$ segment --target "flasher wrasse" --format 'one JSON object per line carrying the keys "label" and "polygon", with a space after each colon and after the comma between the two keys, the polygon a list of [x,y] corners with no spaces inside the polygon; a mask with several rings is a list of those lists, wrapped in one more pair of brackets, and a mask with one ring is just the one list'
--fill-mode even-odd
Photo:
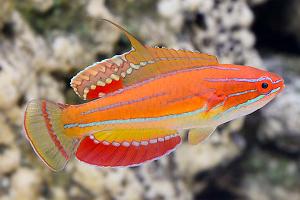
{"label": "flasher wrasse", "polygon": [[116,167],[135,166],[151,160],[157,159],[174,150],[182,141],[181,130],[188,130],[188,143],[193,144],[198,144],[210,135],[219,125],[244,115],[248,115],[271,101],[284,87],[284,82],[281,77],[273,73],[258,69],[253,67],[219,63],[215,56],[186,50],[178,50],[163,48],[154,48],[145,46],[128,32],[118,25],[106,20],[121,30],[127,37],[132,45],[132,50],[123,54],[93,64],[77,74],[71,81],[71,85],[77,95],[85,100],[93,100],[79,105],[68,105],[42,100],[33,100],[29,102],[25,112],[24,123],[26,135],[34,150],[47,166],[56,171],[63,169],[69,160],[74,156],[81,161],[98,166]]}

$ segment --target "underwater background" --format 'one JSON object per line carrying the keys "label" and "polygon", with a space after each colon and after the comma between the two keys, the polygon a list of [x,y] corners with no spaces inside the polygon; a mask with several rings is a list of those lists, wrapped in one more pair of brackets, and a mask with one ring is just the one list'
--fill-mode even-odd
{"label": "underwater background", "polygon": [[[294,0],[105,0],[1,0],[0,7],[0,200],[68,200],[137,200],[141,199],[152,200],[226,199],[275,200],[280,199],[300,200],[300,32],[300,0]],[[81,103],[69,85],[70,79],[80,70],[94,62],[125,52],[131,48],[126,38],[114,27],[98,19],[106,18],[121,24],[125,27],[145,44],[200,51],[218,56],[220,62],[255,66],[276,72],[284,77],[286,84],[285,91],[264,108],[246,117],[221,126],[206,142],[196,146],[189,145],[185,142],[172,154],[159,160],[138,167],[117,169],[97,168],[72,160],[64,171],[57,173],[50,171],[37,157],[24,136],[22,124],[25,105],[30,100],[36,98],[46,98],[57,102],[74,103]]]}

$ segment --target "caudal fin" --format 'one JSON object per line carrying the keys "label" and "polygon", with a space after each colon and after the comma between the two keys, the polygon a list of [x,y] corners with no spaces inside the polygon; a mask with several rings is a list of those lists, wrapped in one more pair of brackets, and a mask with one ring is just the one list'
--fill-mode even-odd
{"label": "caudal fin", "polygon": [[61,119],[64,106],[60,104],[55,103],[44,100],[33,100],[28,104],[25,112],[24,121],[24,125],[27,138],[30,141],[31,145],[37,154],[45,164],[53,170],[56,171],[62,170],[66,165],[69,160],[72,156],[77,143],[78,142],[76,138],[70,138],[64,134],[64,128]]}

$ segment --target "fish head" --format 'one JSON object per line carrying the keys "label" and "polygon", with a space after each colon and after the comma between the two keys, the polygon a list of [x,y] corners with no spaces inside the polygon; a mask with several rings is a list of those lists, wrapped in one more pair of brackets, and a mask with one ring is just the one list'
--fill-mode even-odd
{"label": "fish head", "polygon": [[217,110],[214,115],[215,119],[222,123],[235,119],[241,116],[247,115],[261,108],[268,103],[278,95],[285,87],[283,78],[277,74],[260,69],[252,67],[247,66],[231,65],[223,65],[223,67],[232,70],[224,70],[220,73],[221,72],[214,73],[211,78],[206,79],[209,83],[211,88],[214,88],[218,97],[222,96],[224,100],[221,102],[220,106],[216,106]]}

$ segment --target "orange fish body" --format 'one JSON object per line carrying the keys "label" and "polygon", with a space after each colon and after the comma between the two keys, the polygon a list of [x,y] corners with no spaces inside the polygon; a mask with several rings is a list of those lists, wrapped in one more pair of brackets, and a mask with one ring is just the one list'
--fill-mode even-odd
{"label": "orange fish body", "polygon": [[43,100],[30,102],[26,109],[24,123],[27,137],[40,158],[53,170],[62,170],[74,153],[79,160],[93,165],[114,167],[123,166],[134,166],[163,156],[174,150],[181,142],[180,130],[189,130],[188,139],[190,144],[197,144],[206,138],[221,124],[241,116],[249,114],[262,107],[276,96],[284,87],[283,79],[278,75],[252,67],[218,63],[216,57],[209,55],[190,51],[145,47],[120,26],[112,23],[124,32],[132,44],[133,49],[128,52],[94,64],[88,67],[73,78],[71,84],[74,90],[82,99],[94,100],[80,105],[62,105]]}

